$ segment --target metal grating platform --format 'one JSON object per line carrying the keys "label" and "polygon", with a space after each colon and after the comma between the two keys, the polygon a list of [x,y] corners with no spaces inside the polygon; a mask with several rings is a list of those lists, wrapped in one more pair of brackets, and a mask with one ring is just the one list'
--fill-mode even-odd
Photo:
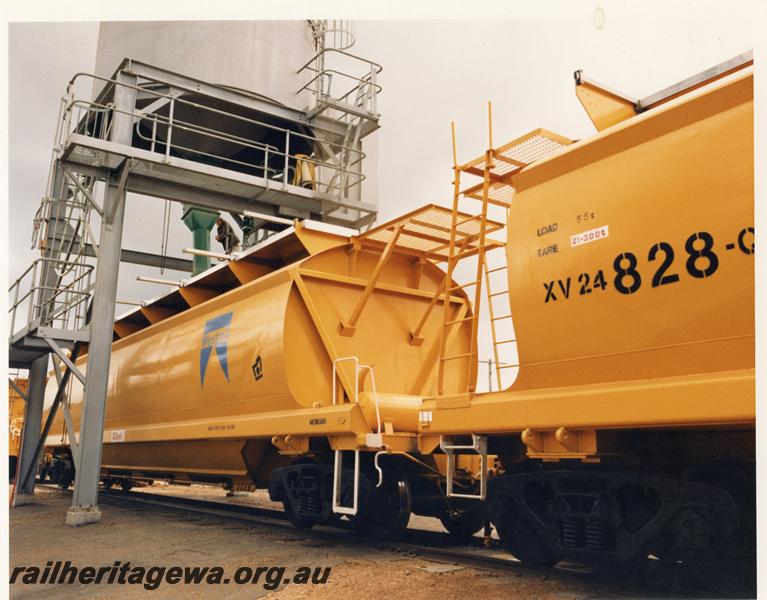
{"label": "metal grating platform", "polygon": [[[515,191],[513,187],[506,183],[497,182],[489,184],[488,190],[488,198],[497,203],[503,203],[507,204],[511,202]],[[480,184],[463,191],[465,196],[481,201],[483,198],[483,186]]]}
{"label": "metal grating platform", "polygon": [[[437,262],[448,261],[452,218],[452,211],[444,207],[432,204],[427,205],[373,229],[359,236],[359,241],[364,244],[384,246],[391,240],[398,228],[402,227],[397,242],[398,251],[405,250]],[[456,230],[459,250],[464,258],[478,252],[481,232],[481,216],[458,212]],[[504,229],[503,223],[487,219],[485,227],[485,235]],[[486,246],[502,246],[501,242],[486,240]]]}
{"label": "metal grating platform", "polygon": [[[507,176],[532,163],[547,157],[562,148],[574,142],[558,134],[539,128],[511,141],[500,147],[493,150],[493,156],[494,160],[490,170],[491,176],[497,179]],[[486,155],[484,154],[459,168],[465,171],[482,177],[485,164]]]}
{"label": "metal grating platform", "polygon": [[[508,204],[512,199],[514,191],[510,184],[510,177],[528,165],[548,157],[562,148],[573,143],[570,139],[542,128],[538,128],[493,150],[489,173],[491,182],[488,196],[491,201]],[[484,177],[484,170],[487,164],[487,153],[457,168],[462,171],[478,177]],[[463,190],[463,194],[468,197],[482,200],[483,184],[479,183]]]}

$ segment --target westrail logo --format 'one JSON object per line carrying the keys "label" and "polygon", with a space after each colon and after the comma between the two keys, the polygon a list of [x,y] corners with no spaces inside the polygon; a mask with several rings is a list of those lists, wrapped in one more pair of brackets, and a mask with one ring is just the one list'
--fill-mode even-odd
{"label": "westrail logo", "polygon": [[228,351],[228,338],[233,311],[210,319],[206,322],[202,338],[202,344],[200,356],[200,369],[201,387],[203,387],[210,357],[214,349],[220,365],[227,381],[229,383],[227,349]]}

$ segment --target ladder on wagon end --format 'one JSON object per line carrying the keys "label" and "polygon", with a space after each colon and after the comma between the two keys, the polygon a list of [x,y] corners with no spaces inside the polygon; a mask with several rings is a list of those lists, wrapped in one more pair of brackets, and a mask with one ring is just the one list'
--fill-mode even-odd
{"label": "ladder on wagon end", "polygon": [[[508,264],[505,259],[500,266],[490,266],[486,255],[483,264],[483,269],[487,293],[488,311],[493,350],[493,356],[495,363],[495,372],[498,390],[503,390],[503,380],[502,376],[503,370],[519,367],[517,363],[505,362],[501,360],[502,351],[508,346],[516,343],[512,321],[512,315],[508,296],[509,292],[508,285]],[[506,289],[499,291],[493,291],[491,284],[493,276],[497,273],[504,278]],[[506,307],[501,315],[496,315],[495,299],[506,297]],[[501,328],[507,339],[498,339],[497,323],[502,323],[508,326]]]}
{"label": "ladder on wagon end", "polygon": [[[449,302],[444,302],[439,354],[438,377],[438,394],[443,395],[449,364],[453,361],[466,360],[466,392],[475,392],[478,366],[478,341],[483,283],[486,290],[489,317],[498,388],[502,389],[502,371],[519,365],[501,361],[501,349],[515,343],[510,305],[508,301],[508,277],[502,278],[506,283],[504,289],[493,291],[490,279],[500,280],[504,272],[508,275],[508,265],[505,259],[492,266],[488,260],[488,252],[496,248],[505,247],[504,243],[486,237],[496,229],[488,228],[488,211],[491,206],[503,209],[507,224],[514,190],[511,177],[530,164],[569,144],[572,140],[541,128],[532,131],[497,148],[493,147],[492,116],[492,105],[488,102],[488,119],[489,145],[484,154],[460,166],[457,159],[455,123],[451,123],[453,155],[454,188],[445,282],[445,296],[454,291],[473,288],[474,301],[470,313],[464,316],[453,314]],[[452,328],[470,323],[471,333],[468,352],[448,354]],[[460,285],[453,282],[457,265],[463,260],[473,256],[477,256],[475,277]],[[480,212],[468,216],[458,209],[462,199],[480,201]],[[461,190],[461,177],[463,173],[481,178],[480,182]],[[508,308],[497,313],[495,299],[506,297]],[[501,323],[508,326],[501,329],[511,333],[500,336]],[[470,223],[475,226],[470,234],[464,228]]]}

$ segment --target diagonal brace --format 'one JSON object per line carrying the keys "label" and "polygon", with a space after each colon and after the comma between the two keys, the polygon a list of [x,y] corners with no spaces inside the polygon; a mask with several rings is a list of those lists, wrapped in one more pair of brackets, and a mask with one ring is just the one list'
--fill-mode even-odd
{"label": "diagonal brace", "polygon": [[[69,407],[69,398],[62,397],[61,406],[66,428],[68,439],[69,437],[70,449],[76,465],[79,458],[79,445],[76,437],[70,410]],[[57,384],[60,385],[63,377],[59,363],[56,355],[53,356],[54,368],[57,379]]]}
{"label": "diagonal brace", "polygon": [[356,330],[356,325],[379,278],[382,270],[396,246],[397,241],[405,226],[405,223],[401,223],[395,228],[394,233],[387,243],[360,298],[351,316],[347,322],[341,321],[340,326],[340,334],[347,337],[353,336]]}
{"label": "diagonal brace", "polygon": [[[38,461],[42,447],[48,436],[59,406],[62,402],[72,371],[67,369],[62,376],[53,403],[49,409],[49,413],[36,446],[34,454],[35,460],[31,462],[28,470],[20,476],[21,486],[24,490],[36,470]],[[81,342],[76,342],[72,351],[72,358],[76,360],[83,345]]]}
{"label": "diagonal brace", "polygon": [[447,302],[449,295],[446,291],[448,286],[447,283],[447,275],[445,275],[443,282],[438,286],[415,330],[410,333],[410,345],[417,346],[422,346],[424,339],[421,335],[422,330],[426,323],[440,296],[445,291],[445,299]]}
{"label": "diagonal brace", "polygon": [[18,386],[15,382],[14,380],[9,377],[9,382],[10,384],[18,395],[26,402],[28,401],[27,397]]}
{"label": "diagonal brace", "polygon": [[[424,339],[421,335],[423,329],[440,296],[444,293],[444,300],[446,303],[450,301],[450,293],[449,288],[448,273],[445,273],[445,277],[440,285],[436,290],[421,319],[415,329],[410,334],[410,345],[415,346],[422,346]],[[458,252],[462,252],[469,243],[471,238],[468,237],[456,243],[459,247]],[[455,233],[460,233],[456,229]]]}
{"label": "diagonal brace", "polygon": [[80,381],[84,386],[86,382],[86,377],[74,364],[55,341],[46,336],[42,336],[43,339],[58,357],[67,367]]}
{"label": "diagonal brace", "polygon": [[93,198],[89,192],[81,183],[78,178],[74,176],[70,173],[68,169],[62,167],[62,171],[71,182],[75,184],[79,191],[84,195],[88,202],[96,211],[103,219],[104,214],[103,210]]}

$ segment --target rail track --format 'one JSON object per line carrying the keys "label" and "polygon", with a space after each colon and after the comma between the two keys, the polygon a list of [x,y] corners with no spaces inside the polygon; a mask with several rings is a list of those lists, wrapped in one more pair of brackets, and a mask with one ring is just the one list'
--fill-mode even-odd
{"label": "rail track", "polygon": [[[284,511],[215,500],[207,500],[141,491],[122,491],[101,489],[100,494],[102,504],[123,508],[140,505],[232,521],[289,529],[319,543],[332,542],[393,552],[412,558],[418,557],[434,561],[516,575],[533,574],[544,575],[546,579],[592,587],[597,598],[612,594],[629,595],[644,598],[662,598],[748,597],[753,594],[741,589],[712,589],[710,582],[701,581],[701,573],[682,564],[669,565],[652,559],[626,567],[606,566],[602,567],[588,566],[564,561],[553,567],[533,567],[521,563],[499,546],[498,540],[492,540],[490,548],[486,548],[481,537],[475,537],[467,544],[459,544],[449,533],[409,528],[403,538],[396,541],[384,542],[353,532],[351,523],[343,520],[332,526],[319,525],[309,530],[298,530],[288,522]],[[55,484],[37,483],[42,487],[71,495],[71,490],[60,490]]]}

